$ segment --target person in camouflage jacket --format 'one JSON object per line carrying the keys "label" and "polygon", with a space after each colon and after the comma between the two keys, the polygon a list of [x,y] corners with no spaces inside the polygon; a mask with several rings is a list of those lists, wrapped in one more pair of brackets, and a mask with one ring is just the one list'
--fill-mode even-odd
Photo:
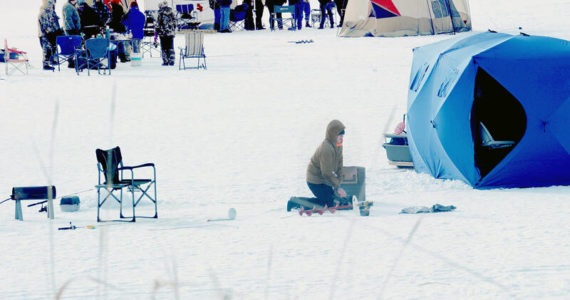
{"label": "person in camouflage jacket", "polygon": [[40,8],[40,12],[38,17],[39,35],[40,44],[43,51],[43,66],[44,70],[54,70],[52,65],[56,62],[54,56],[56,48],[56,39],[58,35],[63,35],[63,32],[59,24],[59,18],[55,11],[55,0],[43,0],[42,6]]}
{"label": "person in camouflage jacket", "polygon": [[161,49],[161,54],[164,66],[169,65],[174,65],[175,58],[175,54],[173,44],[176,28],[176,18],[172,8],[168,6],[168,1],[161,1],[158,6],[159,8],[157,20],[156,31],[160,39]]}

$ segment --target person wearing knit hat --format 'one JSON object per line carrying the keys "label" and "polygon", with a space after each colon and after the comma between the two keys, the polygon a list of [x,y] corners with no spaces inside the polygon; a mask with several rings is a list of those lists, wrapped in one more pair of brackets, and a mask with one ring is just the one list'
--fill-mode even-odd
{"label": "person wearing knit hat", "polygon": [[137,1],[131,1],[130,8],[124,18],[123,24],[126,28],[127,32],[131,33],[132,37],[132,45],[134,53],[140,53],[140,45],[144,35],[143,29],[146,21],[145,15],[139,9]]}
{"label": "person wearing knit hat", "polygon": [[347,196],[346,191],[340,187],[342,182],[343,168],[343,145],[345,130],[344,124],[338,120],[332,120],[327,127],[324,139],[311,158],[307,168],[306,177],[307,184],[309,188],[316,197],[315,204],[331,207],[336,205],[334,200],[337,196],[343,198]]}
{"label": "person wearing knit hat", "polygon": [[176,17],[171,7],[168,6],[168,2],[165,0],[158,4],[158,13],[156,29],[156,34],[160,37],[161,50],[161,54],[163,62],[162,66],[170,66],[174,65],[175,57],[173,42],[176,32]]}

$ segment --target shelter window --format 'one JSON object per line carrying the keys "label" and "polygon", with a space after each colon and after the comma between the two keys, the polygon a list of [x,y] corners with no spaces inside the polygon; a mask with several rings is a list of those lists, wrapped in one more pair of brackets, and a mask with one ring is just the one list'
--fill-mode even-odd
{"label": "shelter window", "polygon": [[410,86],[410,90],[412,90],[415,92],[417,92],[429,68],[429,64],[425,63],[416,71],[416,73]]}
{"label": "shelter window", "polygon": [[457,69],[452,70],[454,71],[450,71],[446,77],[441,84],[437,94],[439,98],[440,97],[443,98],[447,96],[449,89],[449,88],[455,81],[459,73]]}
{"label": "shelter window", "polygon": [[432,1],[432,9],[435,18],[440,18],[447,17],[449,16],[446,3],[444,3],[444,0],[434,0],[436,1]]}
{"label": "shelter window", "polygon": [[471,128],[475,143],[475,162],[483,178],[485,176],[507,156],[523,137],[526,129],[527,119],[524,109],[518,100],[494,78],[484,70],[479,67],[475,81],[474,100],[471,115]]}

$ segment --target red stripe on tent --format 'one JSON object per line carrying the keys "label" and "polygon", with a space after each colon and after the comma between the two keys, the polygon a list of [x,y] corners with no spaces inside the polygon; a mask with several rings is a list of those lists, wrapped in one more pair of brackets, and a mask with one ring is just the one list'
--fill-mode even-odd
{"label": "red stripe on tent", "polygon": [[396,15],[401,16],[401,15],[395,5],[394,5],[392,0],[372,0],[370,1],[380,6],[386,10]]}

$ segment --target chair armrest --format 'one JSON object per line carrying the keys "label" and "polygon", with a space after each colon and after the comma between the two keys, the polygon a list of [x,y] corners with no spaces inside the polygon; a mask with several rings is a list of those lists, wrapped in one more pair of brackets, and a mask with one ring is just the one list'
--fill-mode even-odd
{"label": "chair armrest", "polygon": [[124,166],[116,169],[119,170],[132,170],[137,168],[148,167],[155,167],[154,163],[147,163],[143,164],[135,166]]}
{"label": "chair armrest", "polygon": [[18,54],[28,54],[24,51],[18,50],[10,48],[7,48],[6,51],[9,52],[15,53]]}

